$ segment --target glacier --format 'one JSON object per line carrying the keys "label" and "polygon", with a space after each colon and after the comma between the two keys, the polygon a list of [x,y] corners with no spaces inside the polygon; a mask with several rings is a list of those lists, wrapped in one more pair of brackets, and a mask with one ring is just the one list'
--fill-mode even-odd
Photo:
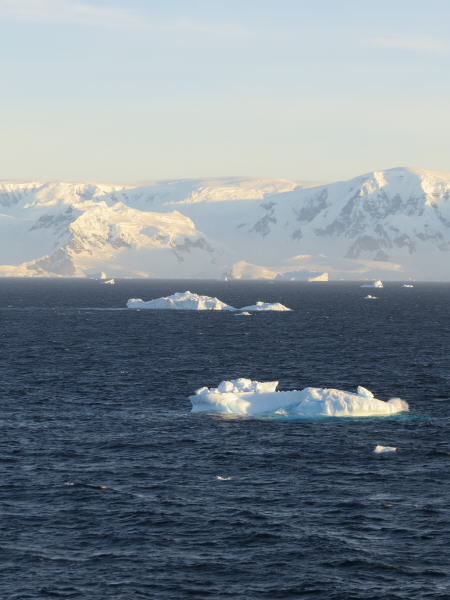
{"label": "glacier", "polygon": [[278,381],[264,382],[253,381],[245,378],[240,378],[235,380],[223,381],[215,388],[202,387],[189,397],[192,405],[192,413],[217,413],[230,416],[251,417],[358,417],[387,416],[410,410],[407,402],[399,398],[393,398],[387,401],[379,400],[366,388],[359,385],[355,393],[329,388],[308,387],[298,391],[277,391]]}
{"label": "glacier", "polygon": [[173,180],[135,184],[0,181],[0,276],[55,277],[87,277],[103,271],[111,278],[131,277],[307,280],[450,280],[447,264],[450,251],[450,173],[415,168],[398,167],[366,173],[348,180],[318,184],[277,179],[241,177]]}

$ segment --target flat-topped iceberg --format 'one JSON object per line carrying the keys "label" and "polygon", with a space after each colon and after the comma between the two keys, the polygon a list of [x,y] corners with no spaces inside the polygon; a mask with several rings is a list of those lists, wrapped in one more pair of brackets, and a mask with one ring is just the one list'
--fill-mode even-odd
{"label": "flat-topped iceberg", "polygon": [[382,288],[384,287],[382,281],[380,280],[376,280],[371,283],[366,283],[361,285],[360,287],[363,288]]}
{"label": "flat-topped iceberg", "polygon": [[232,311],[237,310],[233,307],[228,305],[217,298],[195,294],[189,291],[177,292],[170,296],[158,298],[153,300],[145,301],[139,298],[132,298],[127,301],[127,308],[152,309],[164,309],[187,310],[219,310]]}
{"label": "flat-topped iceberg", "polygon": [[229,415],[243,416],[328,417],[353,417],[388,416],[408,410],[408,404],[399,398],[393,398],[387,401],[378,400],[367,388],[359,386],[355,393],[329,388],[320,388],[308,387],[299,391],[276,391],[278,381],[262,382],[242,378],[234,380],[221,382],[217,388],[202,387],[189,397],[192,404],[192,412],[220,413]]}
{"label": "flat-topped iceberg", "polygon": [[249,311],[292,311],[289,308],[279,303],[266,303],[259,301],[254,305],[244,307],[240,309],[228,305],[217,298],[197,294],[189,291],[177,292],[170,296],[145,301],[140,298],[130,298],[127,302],[127,308],[136,309],[157,309],[162,310],[166,309],[185,310],[204,310],[227,311],[242,311],[241,314],[248,314]]}
{"label": "flat-topped iceberg", "polygon": [[281,311],[279,312],[286,311],[291,311],[291,309],[280,303],[266,303],[261,301],[257,301],[256,304],[242,307],[240,310],[243,311]]}

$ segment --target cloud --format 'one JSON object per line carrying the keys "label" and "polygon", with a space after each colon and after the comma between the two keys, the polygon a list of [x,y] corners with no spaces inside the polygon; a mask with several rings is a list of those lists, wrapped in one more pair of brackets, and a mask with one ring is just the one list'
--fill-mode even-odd
{"label": "cloud", "polygon": [[425,52],[439,54],[445,54],[450,52],[450,43],[447,41],[442,39],[429,36],[409,36],[405,37],[399,36],[388,36],[374,39],[373,42],[376,46],[384,48],[401,50],[413,52]]}
{"label": "cloud", "polygon": [[98,27],[135,27],[165,31],[220,35],[239,35],[244,33],[244,28],[237,23],[209,22],[177,19],[167,20],[153,19],[148,15],[131,10],[110,6],[99,6],[85,0],[0,0],[0,21],[42,22],[49,23],[68,23]]}
{"label": "cloud", "polygon": [[136,25],[140,23],[139,15],[135,12],[114,7],[100,7],[86,2],[75,0],[0,0],[0,20],[8,20],[36,22],[66,22],[85,25],[102,26],[113,26],[131,24]]}

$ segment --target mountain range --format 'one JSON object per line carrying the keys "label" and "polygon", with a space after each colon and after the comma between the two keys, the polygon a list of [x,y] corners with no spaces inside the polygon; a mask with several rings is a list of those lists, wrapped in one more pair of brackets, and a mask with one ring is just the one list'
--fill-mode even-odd
{"label": "mountain range", "polygon": [[0,182],[0,276],[97,277],[103,272],[109,277],[227,278],[331,279],[450,280],[450,173],[404,167],[371,172],[346,181],[321,184],[305,183],[279,179],[233,177],[209,179],[171,180],[134,185],[56,182]]}

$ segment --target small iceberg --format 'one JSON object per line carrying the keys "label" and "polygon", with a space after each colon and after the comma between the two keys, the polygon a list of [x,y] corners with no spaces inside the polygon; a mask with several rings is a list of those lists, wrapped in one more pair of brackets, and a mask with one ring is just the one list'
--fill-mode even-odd
{"label": "small iceberg", "polygon": [[107,280],[103,280],[102,283],[104,285],[115,285],[115,283],[116,283],[114,278]]}
{"label": "small iceberg", "polygon": [[226,304],[217,298],[195,294],[189,291],[184,292],[178,292],[170,296],[155,299],[147,301],[137,298],[128,299],[127,304],[127,308],[152,309],[196,310],[217,310],[233,311],[237,309]]}
{"label": "small iceberg", "polygon": [[245,312],[239,312],[235,313],[235,316],[251,316],[251,313],[247,311],[243,311]]}
{"label": "small iceberg", "polygon": [[397,448],[388,446],[377,445],[373,451],[373,453],[378,454],[388,454],[393,453],[397,451]]}
{"label": "small iceberg", "polygon": [[374,296],[373,296],[369,294],[370,295],[365,296],[364,299],[367,300],[373,300],[378,299],[378,297]]}
{"label": "small iceberg", "polygon": [[266,303],[261,301],[257,301],[256,304],[243,307],[239,310],[246,312],[250,311],[254,312],[265,311],[277,311],[282,312],[287,311],[291,311],[293,310],[280,303]]}
{"label": "small iceberg", "polygon": [[412,284],[406,284],[406,283],[401,287],[406,288],[414,288],[414,285]]}
{"label": "small iceberg", "polygon": [[409,410],[408,404],[399,398],[395,398],[385,401],[375,398],[372,392],[362,386],[358,387],[355,393],[329,388],[320,388],[308,387],[299,391],[277,391],[278,381],[264,382],[253,381],[249,379],[241,378],[234,380],[221,382],[217,388],[202,387],[189,397],[192,404],[192,413],[217,413],[236,416],[326,417],[354,417],[387,416]]}
{"label": "small iceberg", "polygon": [[189,291],[177,292],[170,296],[145,301],[140,298],[130,298],[127,302],[127,308],[136,309],[155,309],[162,310],[166,309],[187,310],[240,311],[240,314],[248,316],[251,311],[292,311],[289,308],[279,303],[266,303],[259,301],[254,305],[244,307],[239,309],[229,305],[214,297],[205,296],[196,294]]}
{"label": "small iceberg", "polygon": [[371,283],[366,283],[361,285],[360,287],[363,288],[383,288],[383,282],[380,280],[376,280]]}

